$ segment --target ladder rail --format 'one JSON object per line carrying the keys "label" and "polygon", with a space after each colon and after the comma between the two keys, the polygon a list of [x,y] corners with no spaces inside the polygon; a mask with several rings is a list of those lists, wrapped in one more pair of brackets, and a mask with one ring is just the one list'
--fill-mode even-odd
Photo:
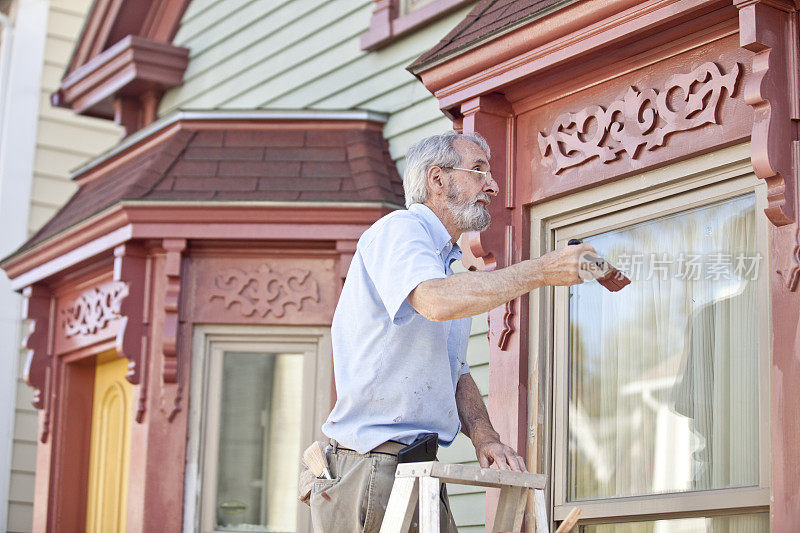
{"label": "ladder rail", "polygon": [[419,533],[439,532],[439,511],[438,504],[440,482],[500,488],[501,492],[492,531],[521,531],[525,506],[529,491],[533,490],[536,513],[536,533],[550,533],[544,495],[547,479],[545,475],[485,468],[473,465],[450,464],[432,461],[430,462],[402,463],[397,466],[395,482],[381,528],[380,533],[405,533],[414,508],[414,499],[419,498]]}

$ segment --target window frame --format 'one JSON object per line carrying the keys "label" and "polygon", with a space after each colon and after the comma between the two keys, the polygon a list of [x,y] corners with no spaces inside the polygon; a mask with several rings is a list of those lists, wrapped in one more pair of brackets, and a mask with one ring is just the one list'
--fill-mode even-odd
{"label": "window frame", "polygon": [[477,0],[436,0],[406,14],[400,14],[400,0],[374,0],[374,11],[367,29],[361,36],[360,42],[362,51],[375,51],[432,23],[464,7],[475,4]]}
{"label": "window frame", "polygon": [[[331,408],[333,395],[330,327],[286,326],[197,325],[193,337],[192,370],[189,422],[189,436],[185,490],[185,524],[193,524],[193,530],[208,533],[231,530],[216,528],[216,499],[221,400],[222,372],[223,357],[226,352],[248,353],[282,353],[303,354],[303,395],[301,430],[301,448],[316,440],[325,439],[320,429]],[[296,514],[297,531],[311,530],[310,517],[298,500]],[[298,464],[301,458],[302,449],[298,453]]]}
{"label": "window frame", "polygon": [[755,193],[757,241],[762,258],[758,270],[759,324],[759,481],[758,486],[573,501],[568,500],[567,464],[569,383],[568,368],[568,287],[558,287],[532,293],[530,304],[530,366],[540,377],[529,393],[530,432],[537,437],[532,464],[548,469],[551,481],[549,499],[553,520],[561,521],[575,505],[582,509],[582,523],[606,523],[762,512],[769,509],[770,487],[770,334],[771,328],[769,290],[769,230],[766,218],[759,215],[767,205],[766,184],[755,177],[749,157],[750,145],[745,143],[587,190],[531,207],[531,258],[564,245],[568,239],[585,237],[749,193]]}

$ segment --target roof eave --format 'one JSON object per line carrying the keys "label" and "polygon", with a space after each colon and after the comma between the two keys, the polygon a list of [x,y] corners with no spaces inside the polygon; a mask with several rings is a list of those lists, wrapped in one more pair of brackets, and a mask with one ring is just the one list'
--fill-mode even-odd
{"label": "roof eave", "polygon": [[[13,253],[0,261],[0,266],[10,279],[12,289],[18,291],[68,268],[96,257],[131,239],[156,239],[170,237],[204,240],[214,240],[214,234],[208,230],[208,220],[214,220],[214,224],[242,228],[241,235],[225,229],[224,240],[272,240],[263,236],[254,237],[253,226],[276,226],[295,227],[312,224],[327,227],[328,231],[312,232],[292,237],[310,240],[336,240],[344,227],[351,229],[354,224],[367,226],[384,214],[403,207],[389,202],[373,201],[336,202],[316,201],[146,201],[136,200],[120,202],[97,214],[51,236],[31,248]],[[175,235],[175,225],[183,226],[183,233]],[[289,238],[289,234],[281,231],[281,239]]]}
{"label": "roof eave", "polygon": [[409,72],[421,79],[421,73],[436,67],[480,47],[489,42],[531,24],[555,11],[580,0],[561,0],[553,4],[544,7],[539,11],[524,17],[507,25],[482,35],[477,39],[461,46],[442,55],[435,55],[427,60],[419,62],[415,61],[406,67]]}

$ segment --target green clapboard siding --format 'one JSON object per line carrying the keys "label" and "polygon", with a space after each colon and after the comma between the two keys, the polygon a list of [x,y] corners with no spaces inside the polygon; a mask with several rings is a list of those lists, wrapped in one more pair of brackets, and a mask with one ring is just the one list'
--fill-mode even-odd
{"label": "green clapboard siding", "polygon": [[[405,167],[404,155],[410,145],[423,137],[449,130],[453,124],[438,110],[437,100],[404,68],[421,54],[433,46],[464,17],[470,8],[465,8],[375,52],[365,52],[360,49],[360,36],[367,29],[374,5],[371,0],[192,0],[174,42],[190,49],[190,61],[183,86],[168,91],[161,102],[160,115],[176,109],[366,109],[390,114],[384,130],[391,154],[401,175]],[[452,507],[460,532],[484,531],[485,491],[469,486],[450,486]],[[488,374],[487,315],[474,317],[467,357],[473,375],[487,402]],[[440,450],[441,461],[476,464],[474,448],[468,438],[461,433],[450,447]]]}
{"label": "green clapboard siding", "polygon": [[[460,532],[471,531],[474,526],[476,531],[484,531],[485,511],[485,489],[473,486],[457,485],[448,485],[448,491],[452,510]],[[489,349],[487,336],[488,332],[487,314],[483,314],[473,318],[469,342],[467,350],[467,361],[470,366],[471,373],[483,395],[484,401],[488,401],[488,359]],[[444,462],[471,464],[477,464],[474,447],[469,439],[463,434],[459,434],[450,447],[440,449],[439,459]],[[460,272],[467,270],[457,262],[453,271]]]}
{"label": "green clapboard siding", "polygon": [[162,100],[160,114],[177,109],[367,109],[391,114],[385,129],[392,156],[402,173],[404,152],[419,138],[449,129],[452,123],[439,112],[436,100],[404,67],[436,43],[466,15],[469,6],[375,52],[365,52],[360,49],[360,36],[367,29],[374,5],[372,0],[282,0],[192,0],[174,42],[190,49],[190,60],[183,85],[168,92]]}

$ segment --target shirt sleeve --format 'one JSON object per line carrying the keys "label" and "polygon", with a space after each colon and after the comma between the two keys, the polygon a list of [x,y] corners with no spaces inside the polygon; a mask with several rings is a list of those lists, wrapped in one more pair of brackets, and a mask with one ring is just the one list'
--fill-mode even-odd
{"label": "shirt sleeve", "polygon": [[384,224],[370,242],[365,244],[360,251],[365,268],[393,323],[398,325],[403,323],[416,312],[405,299],[424,280],[446,278],[444,264],[434,248],[431,238],[420,222],[410,217],[398,216]]}

